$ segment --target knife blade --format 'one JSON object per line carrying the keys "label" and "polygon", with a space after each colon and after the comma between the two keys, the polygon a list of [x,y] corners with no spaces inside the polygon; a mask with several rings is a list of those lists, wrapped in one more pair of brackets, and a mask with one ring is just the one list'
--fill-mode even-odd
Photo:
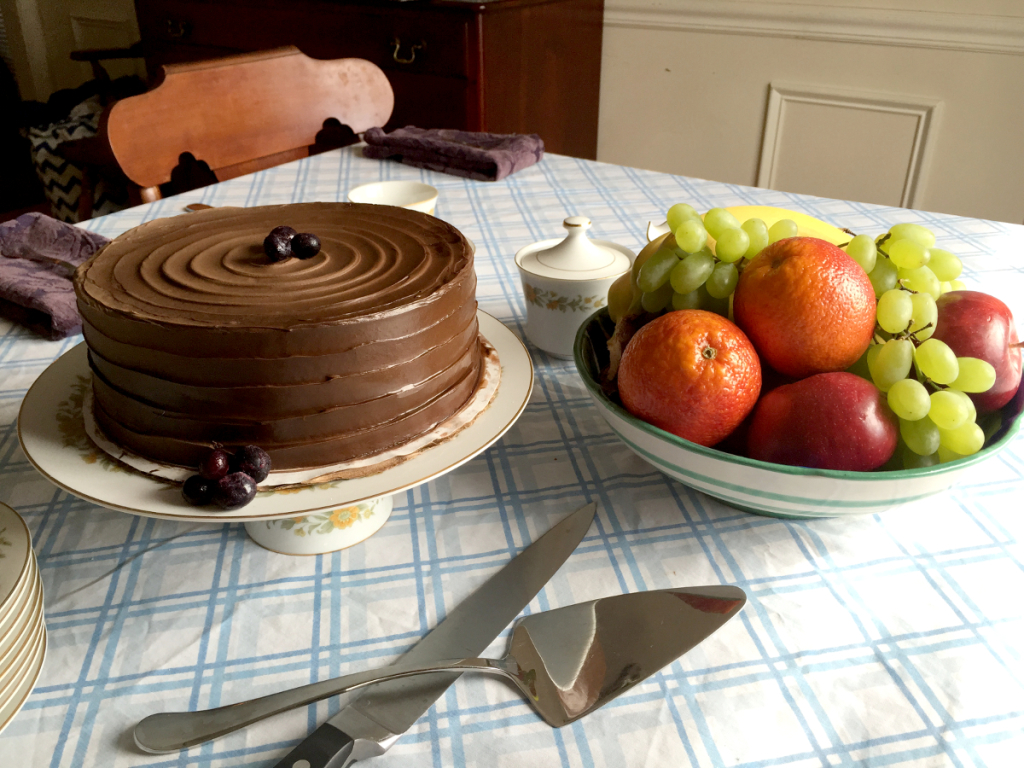
{"label": "knife blade", "polygon": [[[421,663],[445,658],[478,656],[522,610],[547,582],[575,549],[591,525],[597,506],[592,502],[572,513],[528,547],[456,607],[429,633],[398,660],[402,663]],[[368,688],[322,725],[277,763],[276,768],[343,768],[357,761],[383,754],[404,732],[409,729],[462,673],[452,673],[409,678],[382,683]]]}

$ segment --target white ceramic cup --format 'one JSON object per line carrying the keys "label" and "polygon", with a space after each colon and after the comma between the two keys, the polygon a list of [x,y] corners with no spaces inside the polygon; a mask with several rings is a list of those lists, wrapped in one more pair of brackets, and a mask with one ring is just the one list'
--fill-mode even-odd
{"label": "white ceramic cup", "polygon": [[438,197],[438,190],[432,186],[421,182],[396,180],[363,184],[348,191],[348,198],[351,202],[372,204],[389,205],[419,211],[433,215]]}

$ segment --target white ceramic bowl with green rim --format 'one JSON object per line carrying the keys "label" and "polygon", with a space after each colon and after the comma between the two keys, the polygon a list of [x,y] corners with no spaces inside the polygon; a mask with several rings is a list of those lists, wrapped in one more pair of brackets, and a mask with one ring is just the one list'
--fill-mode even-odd
{"label": "white ceramic bowl with green rim", "polygon": [[759,461],[694,444],[634,417],[601,389],[599,372],[607,363],[606,340],[614,328],[606,308],[592,315],[579,329],[574,348],[575,364],[592,400],[611,429],[629,449],[672,478],[742,510],[763,515],[788,518],[838,517],[881,512],[949,489],[1013,440],[1020,429],[1024,407],[1024,386],[998,416],[998,427],[994,426],[984,448],[976,455],[932,467],[912,470],[862,472],[810,469]]}

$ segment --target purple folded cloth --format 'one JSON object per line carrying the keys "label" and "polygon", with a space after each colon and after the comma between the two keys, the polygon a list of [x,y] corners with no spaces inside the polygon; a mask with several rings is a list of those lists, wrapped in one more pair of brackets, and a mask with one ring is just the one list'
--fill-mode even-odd
{"label": "purple folded cloth", "polygon": [[0,314],[25,325],[49,339],[60,339],[79,332],[81,328],[81,318],[77,309],[72,279],[76,268],[108,242],[107,238],[38,213],[29,213],[0,224]]}
{"label": "purple folded cloth", "polygon": [[380,159],[397,156],[404,164],[484,181],[496,181],[537,162],[543,157],[544,145],[539,135],[503,134],[463,131],[448,129],[424,129],[408,126],[387,134],[380,128],[371,128],[363,134],[367,145],[363,150],[363,156]]}

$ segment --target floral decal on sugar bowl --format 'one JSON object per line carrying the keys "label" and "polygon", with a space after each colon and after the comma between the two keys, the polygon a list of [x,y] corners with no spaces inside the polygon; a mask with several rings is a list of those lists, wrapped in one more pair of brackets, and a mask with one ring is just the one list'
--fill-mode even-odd
{"label": "floral decal on sugar bowl", "polygon": [[527,313],[526,336],[536,347],[555,357],[571,359],[573,343],[578,329],[585,318],[607,305],[607,294],[613,282],[630,271],[635,255],[628,249],[611,241],[590,240],[586,233],[591,226],[591,220],[584,216],[570,216],[562,223],[567,233],[564,238],[539,241],[518,250],[514,258],[522,281]]}
{"label": "floral decal on sugar bowl", "polygon": [[588,314],[605,306],[607,301],[607,295],[577,296],[571,298],[533,286],[523,281],[524,295],[527,302],[536,306],[550,310],[557,310],[562,312],[571,311],[582,311]]}

